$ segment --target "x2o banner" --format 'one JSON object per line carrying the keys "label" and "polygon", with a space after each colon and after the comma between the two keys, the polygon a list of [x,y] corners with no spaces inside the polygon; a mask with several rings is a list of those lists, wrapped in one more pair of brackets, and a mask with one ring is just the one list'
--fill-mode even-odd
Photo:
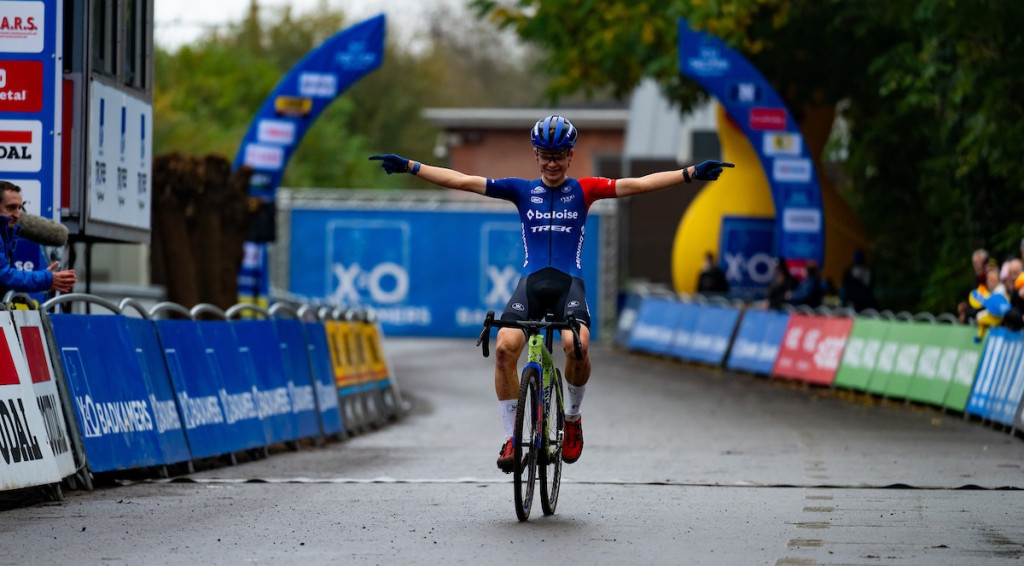
{"label": "x2o banner", "polygon": [[[503,210],[485,211],[333,210],[296,208],[291,211],[291,234],[289,250],[289,292],[310,299],[323,299],[342,306],[370,306],[375,310],[386,335],[451,336],[476,336],[488,309],[501,313],[519,281],[524,259],[522,227],[512,207]],[[592,213],[585,224],[586,237],[581,256],[592,321],[598,319],[598,256],[600,217]]]}

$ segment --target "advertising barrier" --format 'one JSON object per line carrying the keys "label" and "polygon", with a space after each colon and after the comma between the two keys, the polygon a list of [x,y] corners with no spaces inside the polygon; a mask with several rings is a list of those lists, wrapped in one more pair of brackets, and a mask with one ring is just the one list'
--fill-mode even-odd
{"label": "advertising barrier", "polygon": [[789,320],[789,314],[784,312],[761,310],[745,310],[726,365],[727,369],[746,371],[763,375],[769,375],[775,363]]}
{"label": "advertising barrier", "polygon": [[22,352],[26,360],[38,406],[45,422],[47,443],[56,461],[61,477],[73,475],[76,471],[76,466],[73,445],[66,421],[56,379],[56,374],[49,354],[50,350],[49,337],[44,330],[40,312],[33,310],[13,310],[11,315],[21,340]]}
{"label": "advertising barrier", "polygon": [[[274,324],[284,358],[288,381],[302,384],[304,379],[311,384],[318,418],[315,424],[323,435],[333,435],[341,432],[341,423],[338,405],[338,398],[331,373],[324,331],[321,323],[309,323],[309,327],[300,320],[288,319],[275,319]],[[316,328],[322,336],[319,341],[313,341]]]}
{"label": "advertising barrier", "polygon": [[969,414],[988,419],[1009,426],[1018,426],[1021,422],[1019,418],[1022,396],[1024,396],[1024,367],[1020,364],[1024,358],[1024,335],[1000,327],[989,330],[984,347],[984,351],[973,390],[969,398],[965,411]]}
{"label": "advertising barrier", "polygon": [[157,333],[155,322],[148,319],[123,317],[123,322],[127,329],[145,381],[149,389],[150,406],[159,436],[160,446],[166,464],[171,464],[188,461],[191,457],[180,412]]}
{"label": "advertising barrier", "polygon": [[659,297],[646,297],[641,304],[635,325],[629,338],[628,347],[632,350],[661,355],[669,355],[673,347],[673,341],[678,321],[682,316],[685,306],[677,301]]}
{"label": "advertising barrier", "polygon": [[[502,311],[518,283],[524,260],[522,228],[514,208],[501,203],[481,205],[472,210],[463,202],[460,209],[424,210],[401,210],[377,208],[371,210],[294,208],[290,214],[288,290],[296,296],[328,300],[331,304],[372,307],[387,336],[452,336],[475,337],[488,310]],[[584,226],[586,237],[580,255],[591,317],[595,322],[602,320],[598,271],[602,218],[592,210]]]}
{"label": "advertising barrier", "polygon": [[62,478],[54,452],[47,444],[48,424],[40,411],[29,368],[21,349],[15,327],[9,314],[0,312],[0,335],[4,342],[0,347],[0,491],[58,483]]}
{"label": "advertising barrier", "polygon": [[837,373],[835,381],[836,386],[862,391],[867,391],[874,371],[878,362],[880,350],[890,327],[889,321],[877,319],[855,319],[853,327],[846,347],[841,365]]}
{"label": "advertising barrier", "polygon": [[239,352],[251,366],[253,379],[252,392],[257,408],[257,412],[268,430],[271,443],[289,441],[316,436],[320,433],[314,390],[308,368],[305,374],[294,379],[293,370],[286,368],[283,346],[275,331],[274,321],[268,320],[235,320],[230,323],[239,347]]}
{"label": "advertising barrier", "polygon": [[240,374],[246,367],[238,361],[237,349],[226,321],[219,324],[220,332],[214,332],[213,327],[208,328],[206,335],[200,333],[198,322],[190,320],[156,320],[156,325],[170,377],[178,400],[187,439],[194,459],[213,457],[264,446],[267,442],[267,434],[257,414],[251,391],[251,380]]}
{"label": "advertising barrier", "polygon": [[981,346],[973,342],[971,329],[966,327],[874,319],[856,319],[835,382],[836,386],[963,411],[980,357]]}
{"label": "advertising barrier", "polygon": [[697,309],[690,308],[687,313],[692,321],[692,327],[688,326],[689,340],[684,340],[682,331],[678,327],[673,350],[675,356],[685,360],[719,366],[723,363],[731,342],[741,312],[735,308],[713,305],[689,305]]}
{"label": "advertising barrier", "polygon": [[784,338],[781,344],[779,353],[771,373],[779,377],[795,379],[821,385],[831,385],[839,367],[845,345],[853,323],[852,319],[843,317],[831,318],[817,317],[794,313],[790,317]]}
{"label": "advertising barrier", "polygon": [[914,376],[906,397],[912,401],[942,406],[958,411],[963,411],[969,394],[982,353],[982,345],[973,341],[974,330],[968,327],[941,325],[929,325],[928,340],[923,345]]}
{"label": "advertising barrier", "polygon": [[150,399],[151,391],[144,378],[137,354],[122,317],[69,314],[55,314],[50,317],[56,341],[90,469],[94,472],[161,466],[167,463],[161,447],[160,433]]}

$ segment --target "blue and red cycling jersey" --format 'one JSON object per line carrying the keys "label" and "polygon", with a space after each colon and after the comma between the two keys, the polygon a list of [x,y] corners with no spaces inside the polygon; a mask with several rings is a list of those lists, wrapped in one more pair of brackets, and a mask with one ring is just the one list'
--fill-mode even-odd
{"label": "blue and red cycling jersey", "polygon": [[581,277],[581,255],[585,232],[584,226],[589,208],[596,200],[615,197],[615,179],[589,177],[578,179],[568,178],[558,187],[547,187],[541,179],[529,180],[517,178],[487,179],[486,196],[504,199],[516,204],[521,218],[525,257],[522,273],[523,278],[545,267],[553,267],[574,277]]}

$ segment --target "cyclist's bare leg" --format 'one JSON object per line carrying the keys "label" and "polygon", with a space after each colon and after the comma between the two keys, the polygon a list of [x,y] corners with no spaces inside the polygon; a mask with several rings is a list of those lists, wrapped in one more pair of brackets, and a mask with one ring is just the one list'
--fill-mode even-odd
{"label": "cyclist's bare leg", "polygon": [[566,358],[566,363],[564,375],[566,382],[575,386],[581,386],[586,385],[589,380],[591,372],[591,365],[589,357],[589,344],[590,334],[589,329],[585,326],[581,324],[579,334],[581,346],[582,360],[577,360],[575,356],[573,342],[573,336],[571,331],[562,331],[562,336],[563,348]]}
{"label": "cyclist's bare leg", "polygon": [[519,381],[517,371],[518,360],[526,344],[526,337],[522,331],[514,328],[500,328],[497,337],[495,373],[495,388],[498,400],[517,400],[519,393]]}

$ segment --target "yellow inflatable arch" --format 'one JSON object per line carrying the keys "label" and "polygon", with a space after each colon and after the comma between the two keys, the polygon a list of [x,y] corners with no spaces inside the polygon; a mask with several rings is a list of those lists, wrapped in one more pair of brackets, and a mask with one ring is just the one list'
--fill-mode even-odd
{"label": "yellow inflatable arch", "polygon": [[[774,219],[775,212],[769,183],[756,152],[740,128],[730,119],[722,106],[717,105],[718,132],[722,151],[722,160],[736,164],[735,169],[726,169],[718,181],[707,183],[687,209],[678,226],[672,251],[672,271],[674,288],[679,293],[694,293],[704,255],[708,250],[720,258],[720,242],[722,219],[727,216]],[[849,207],[823,174],[819,164],[818,169],[825,217],[825,255],[824,276],[830,279],[838,286],[841,282],[842,273],[851,262],[855,249],[866,249],[866,239],[859,223]],[[821,155],[814,155],[817,164]]]}

